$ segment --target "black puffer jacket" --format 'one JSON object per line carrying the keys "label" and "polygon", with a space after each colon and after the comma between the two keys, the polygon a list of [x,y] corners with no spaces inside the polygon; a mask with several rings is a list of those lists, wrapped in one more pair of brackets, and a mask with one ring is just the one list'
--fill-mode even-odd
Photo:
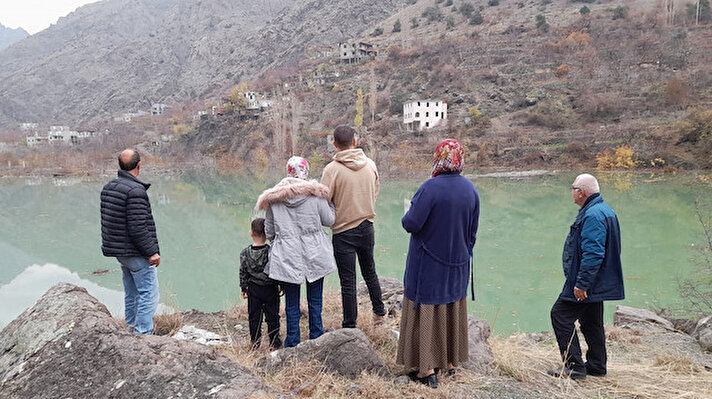
{"label": "black puffer jacket", "polygon": [[120,170],[117,178],[106,184],[101,193],[101,213],[102,251],[104,256],[121,257],[149,257],[159,252],[158,241],[150,204],[146,191],[151,185],[142,182],[128,172]]}

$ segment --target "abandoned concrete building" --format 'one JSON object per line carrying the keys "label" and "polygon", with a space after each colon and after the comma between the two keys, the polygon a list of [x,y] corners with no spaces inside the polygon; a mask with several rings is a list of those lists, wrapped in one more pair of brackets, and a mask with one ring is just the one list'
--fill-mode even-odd
{"label": "abandoned concrete building", "polygon": [[447,118],[447,103],[437,100],[426,99],[424,100],[415,100],[407,102],[403,104],[403,122],[409,130],[417,130],[430,129],[443,123]]}
{"label": "abandoned concrete building", "polygon": [[375,58],[378,54],[378,48],[374,45],[369,43],[361,42],[355,43],[343,42],[339,44],[339,49],[340,61],[343,63],[357,63],[364,59],[368,59]]}

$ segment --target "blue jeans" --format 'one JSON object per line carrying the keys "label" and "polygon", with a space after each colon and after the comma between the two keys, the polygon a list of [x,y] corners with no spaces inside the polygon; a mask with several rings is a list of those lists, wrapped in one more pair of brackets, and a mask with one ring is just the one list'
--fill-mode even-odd
{"label": "blue jeans", "polygon": [[125,294],[125,315],[126,323],[129,328],[133,328],[136,334],[152,334],[154,328],[153,319],[159,300],[159,291],[157,275],[157,268],[149,264],[148,258],[140,257],[119,257],[117,259],[121,264]]}
{"label": "blue jeans", "polygon": [[[301,285],[285,283],[280,283],[285,293],[285,308],[287,329],[284,347],[293,347],[298,345],[300,341],[300,322],[301,314],[299,302],[300,302],[300,291]],[[314,339],[324,334],[321,316],[322,308],[323,278],[322,278],[311,283],[307,282],[307,293],[309,328],[309,338]]]}

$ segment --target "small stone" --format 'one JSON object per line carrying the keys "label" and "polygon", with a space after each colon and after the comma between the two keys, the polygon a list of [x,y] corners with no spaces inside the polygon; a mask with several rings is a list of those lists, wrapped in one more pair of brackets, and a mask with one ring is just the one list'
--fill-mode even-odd
{"label": "small stone", "polygon": [[114,389],[118,390],[119,389],[127,382],[124,380],[119,380],[115,385]]}
{"label": "small stone", "polygon": [[65,348],[69,349],[70,347],[71,349],[71,343],[72,345],[71,341],[67,341],[65,345]]}
{"label": "small stone", "polygon": [[222,390],[225,386],[225,384],[220,384],[211,389],[208,393],[208,395],[214,395]]}
{"label": "small stone", "polygon": [[397,385],[406,385],[410,383],[410,378],[407,376],[403,375],[398,377],[394,380],[394,384]]}

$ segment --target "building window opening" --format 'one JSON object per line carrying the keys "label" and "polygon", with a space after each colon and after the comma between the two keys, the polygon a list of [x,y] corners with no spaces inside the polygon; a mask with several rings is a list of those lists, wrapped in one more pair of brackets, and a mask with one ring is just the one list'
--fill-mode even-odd
{"label": "building window opening", "polygon": [[420,115],[419,111],[418,113],[417,111],[415,114],[415,117],[419,117]]}
{"label": "building window opening", "polygon": [[425,127],[429,127],[429,122],[426,122],[425,125]]}

